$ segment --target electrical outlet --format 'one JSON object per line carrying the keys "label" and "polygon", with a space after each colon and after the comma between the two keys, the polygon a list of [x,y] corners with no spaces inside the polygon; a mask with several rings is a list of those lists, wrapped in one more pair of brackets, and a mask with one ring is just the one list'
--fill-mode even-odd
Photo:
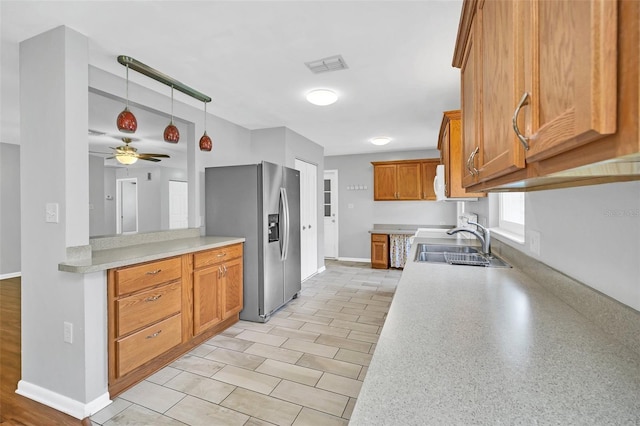
{"label": "electrical outlet", "polygon": [[64,322],[64,342],[72,344],[73,342],[73,324],[69,322]]}
{"label": "electrical outlet", "polygon": [[529,231],[529,250],[535,255],[540,256],[541,236],[540,232],[534,231]]}

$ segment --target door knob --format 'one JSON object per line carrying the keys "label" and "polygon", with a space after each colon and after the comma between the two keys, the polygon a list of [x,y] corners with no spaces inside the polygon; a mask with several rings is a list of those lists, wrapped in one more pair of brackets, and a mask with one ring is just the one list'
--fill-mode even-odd
{"label": "door knob", "polygon": [[306,230],[306,227],[304,226],[301,228],[304,230]]}

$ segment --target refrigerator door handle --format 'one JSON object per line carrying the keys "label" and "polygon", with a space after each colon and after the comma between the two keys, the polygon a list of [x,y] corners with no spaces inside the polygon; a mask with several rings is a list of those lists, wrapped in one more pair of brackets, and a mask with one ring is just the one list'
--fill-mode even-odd
{"label": "refrigerator door handle", "polygon": [[290,224],[289,209],[288,197],[287,195],[286,188],[280,188],[280,196],[282,204],[283,210],[283,216],[284,234],[281,238],[283,239],[283,243],[281,255],[281,260],[284,261],[287,259],[289,244],[289,238],[290,232],[289,228]]}

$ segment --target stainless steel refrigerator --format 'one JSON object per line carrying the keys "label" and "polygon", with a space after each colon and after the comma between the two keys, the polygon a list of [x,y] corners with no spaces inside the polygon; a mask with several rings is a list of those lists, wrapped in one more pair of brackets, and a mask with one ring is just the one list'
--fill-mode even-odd
{"label": "stainless steel refrigerator", "polygon": [[300,171],[267,162],[256,164],[205,168],[205,223],[207,235],[226,236],[242,236],[246,238],[244,246],[244,307],[240,314],[240,319],[257,322],[266,322],[273,313],[299,294],[301,287],[300,228]]}

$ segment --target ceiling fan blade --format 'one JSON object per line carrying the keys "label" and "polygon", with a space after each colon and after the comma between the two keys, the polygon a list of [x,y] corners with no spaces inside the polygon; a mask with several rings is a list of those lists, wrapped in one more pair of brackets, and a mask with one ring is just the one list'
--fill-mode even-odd
{"label": "ceiling fan blade", "polygon": [[156,158],[150,157],[146,157],[138,156],[139,159],[142,160],[156,162],[160,162],[161,160]]}
{"label": "ceiling fan blade", "polygon": [[110,155],[113,153],[109,152],[105,152],[93,151],[89,151],[90,154],[97,154]]}
{"label": "ceiling fan blade", "polygon": [[139,158],[146,157],[151,157],[166,158],[170,158],[170,156],[165,154],[161,154],[145,153],[140,153],[138,154],[137,154]]}

